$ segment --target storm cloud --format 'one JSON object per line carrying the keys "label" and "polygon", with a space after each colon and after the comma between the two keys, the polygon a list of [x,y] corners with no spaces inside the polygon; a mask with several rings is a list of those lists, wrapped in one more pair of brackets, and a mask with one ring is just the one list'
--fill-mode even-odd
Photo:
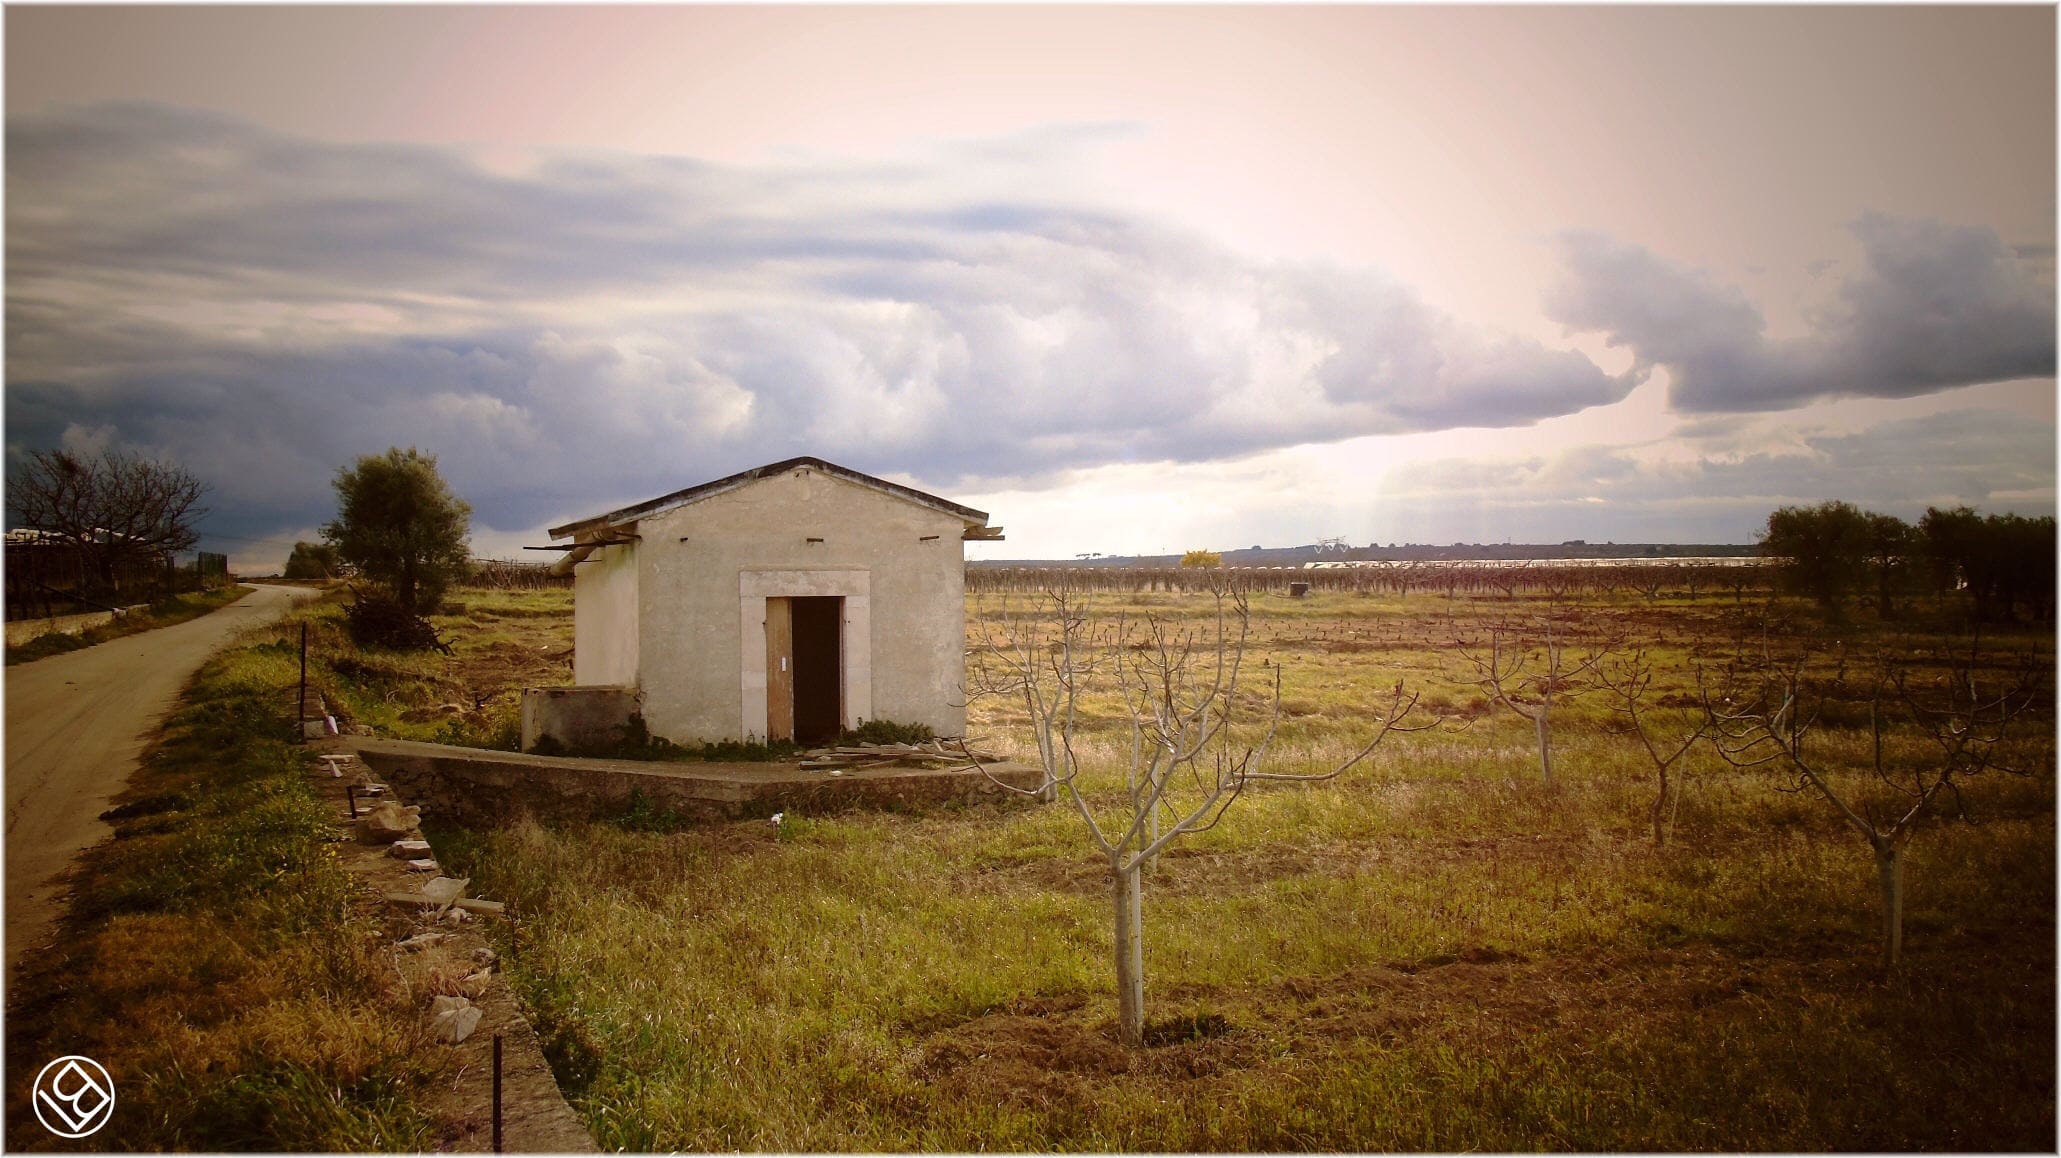
{"label": "storm cloud", "polygon": [[1010,149],[973,143],[920,162],[735,165],[621,154],[552,154],[513,170],[450,148],[318,141],[287,136],[238,120],[154,104],[49,110],[8,120],[7,424],[11,451],[56,444],[69,431],[114,431],[121,441],[176,456],[214,483],[216,504],[248,527],[310,525],[329,512],[328,482],[339,464],[397,443],[431,451],[489,527],[532,528],[794,453],[941,485],[1128,461],[1197,461],[1356,435],[1526,423],[1620,400],[1635,382],[1526,337],[1476,331],[1377,271],[1256,261],[1145,216],[1028,194],[968,197],[967,172],[1009,163]]}
{"label": "storm cloud", "polygon": [[1678,411],[1743,412],[1785,409],[1820,399],[1843,397],[1903,398],[1978,383],[2054,375],[2056,364],[2052,259],[2010,248],[1992,230],[1869,214],[1850,226],[1863,254],[1862,267],[1842,280],[1834,301],[1811,319],[1807,335],[1769,339],[1764,316],[1739,289],[1645,249],[1598,233],[1572,232],[1558,238],[1564,276],[1545,302],[1548,315],[1574,331],[1599,332],[1634,354],[1640,372],[1664,365],[1670,373],[1670,402]]}

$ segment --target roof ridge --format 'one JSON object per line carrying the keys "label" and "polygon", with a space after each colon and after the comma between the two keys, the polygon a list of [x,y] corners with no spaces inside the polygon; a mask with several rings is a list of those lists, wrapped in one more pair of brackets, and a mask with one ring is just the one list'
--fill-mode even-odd
{"label": "roof ridge", "polygon": [[601,514],[547,529],[548,536],[557,539],[632,522],[800,467],[812,467],[854,483],[959,517],[972,525],[986,525],[989,514],[914,488],[812,456],[800,456],[753,468]]}

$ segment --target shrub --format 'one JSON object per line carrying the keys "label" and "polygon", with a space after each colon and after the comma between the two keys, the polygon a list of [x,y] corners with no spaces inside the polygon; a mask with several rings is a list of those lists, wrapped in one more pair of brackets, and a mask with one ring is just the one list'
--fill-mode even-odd
{"label": "shrub", "polygon": [[345,610],[348,631],[353,642],[360,647],[380,647],[398,650],[437,650],[450,655],[450,648],[437,637],[434,627],[399,600],[381,593],[362,593]]}

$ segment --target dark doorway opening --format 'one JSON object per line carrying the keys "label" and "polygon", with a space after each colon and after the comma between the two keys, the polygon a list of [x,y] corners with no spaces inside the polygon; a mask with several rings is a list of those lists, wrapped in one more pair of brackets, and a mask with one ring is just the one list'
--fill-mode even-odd
{"label": "dark doorway opening", "polygon": [[793,719],[795,740],[805,745],[833,742],[843,729],[841,640],[844,615],[843,596],[825,597],[795,597],[790,599],[794,666],[793,691]]}

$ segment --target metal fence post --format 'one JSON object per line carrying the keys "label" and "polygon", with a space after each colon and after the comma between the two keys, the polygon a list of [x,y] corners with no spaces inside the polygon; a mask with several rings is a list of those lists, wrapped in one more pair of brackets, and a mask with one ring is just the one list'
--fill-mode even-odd
{"label": "metal fence post", "polygon": [[496,1033],[493,1038],[492,1061],[492,1151],[498,1154],[503,1152],[502,1087],[503,1057],[503,1042],[501,1033]]}
{"label": "metal fence post", "polygon": [[308,625],[304,620],[300,626],[300,639],[299,660],[300,668],[297,718],[295,723],[296,735],[295,742],[301,744],[306,742],[307,657],[307,643]]}

